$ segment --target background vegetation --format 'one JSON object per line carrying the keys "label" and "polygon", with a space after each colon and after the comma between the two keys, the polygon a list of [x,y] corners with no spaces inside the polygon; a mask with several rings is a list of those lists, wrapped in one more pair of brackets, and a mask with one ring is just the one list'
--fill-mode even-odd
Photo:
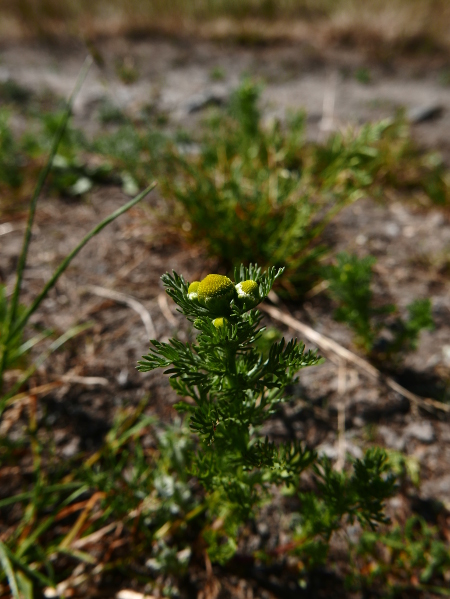
{"label": "background vegetation", "polygon": [[[449,48],[450,10],[446,0],[367,0],[363,5],[355,0],[198,0],[190,2],[179,0],[117,0],[88,2],[84,0],[59,2],[55,0],[2,0],[3,34],[9,37],[13,35],[88,36],[161,30],[178,35],[183,32],[250,42],[266,39],[289,39],[314,38],[319,30],[327,39],[365,44],[369,35],[375,51],[378,41],[383,40],[387,45],[385,49],[378,48],[378,52],[408,49],[418,51]],[[309,32],[301,24],[314,24],[319,28]]]}

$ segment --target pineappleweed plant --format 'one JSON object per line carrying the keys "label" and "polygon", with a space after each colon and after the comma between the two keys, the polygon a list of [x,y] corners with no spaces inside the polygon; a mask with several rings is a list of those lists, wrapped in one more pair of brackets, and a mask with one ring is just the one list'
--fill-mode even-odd
{"label": "pineappleweed plant", "polygon": [[[383,512],[384,502],[393,492],[395,485],[384,452],[377,448],[368,449],[363,459],[354,461],[351,472],[338,472],[332,468],[331,462],[297,440],[277,445],[259,434],[260,426],[274,414],[282,402],[287,400],[286,389],[294,383],[299,370],[318,364],[320,357],[314,352],[305,350],[304,344],[295,340],[272,343],[268,354],[259,352],[257,346],[264,329],[261,325],[262,314],[255,307],[266,298],[275,280],[282,275],[283,269],[270,268],[264,273],[256,266],[235,268],[233,283],[227,276],[211,274],[201,281],[188,282],[176,273],[163,275],[162,280],[168,294],[178,306],[178,310],[191,322],[198,333],[195,344],[186,344],[171,338],[168,343],[152,340],[149,352],[139,363],[138,368],[142,373],[162,367],[170,375],[170,385],[182,399],[174,408],[187,415],[191,430],[198,440],[189,461],[191,472],[202,484],[208,497],[215,497],[217,501],[209,501],[224,521],[224,532],[228,542],[219,541],[212,531],[207,540],[211,557],[222,562],[231,557],[236,548],[236,538],[239,527],[268,496],[274,485],[287,487],[299,497],[301,528],[299,544],[314,562],[325,555],[332,533],[343,525],[343,521],[358,521],[371,527],[386,520]],[[313,489],[301,490],[300,476],[307,467],[312,470]]]}

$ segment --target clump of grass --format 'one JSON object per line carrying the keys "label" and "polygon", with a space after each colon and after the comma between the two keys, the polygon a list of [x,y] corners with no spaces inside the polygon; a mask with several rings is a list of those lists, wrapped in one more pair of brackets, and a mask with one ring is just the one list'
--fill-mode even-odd
{"label": "clump of grass", "polygon": [[355,77],[358,82],[363,84],[365,85],[369,84],[372,80],[372,78],[370,70],[366,67],[362,67],[358,69],[357,69],[355,73]]}
{"label": "clump of grass", "polygon": [[[53,162],[57,157],[58,149],[65,136],[65,131],[71,112],[73,99],[86,75],[91,61],[87,60],[81,71],[74,91],[58,124],[50,120],[50,125],[56,125],[53,140],[49,149],[49,155],[45,166],[39,176],[28,210],[28,219],[21,251],[17,264],[15,285],[11,297],[7,299],[2,287],[0,299],[0,328],[1,332],[0,341],[0,392],[2,394],[5,371],[16,357],[32,347],[33,343],[21,345],[22,334],[30,318],[44,299],[73,259],[92,237],[96,235],[106,226],[142,199],[156,184],[150,186],[135,198],[108,216],[89,232],[69,254],[62,261],[30,306],[22,307],[19,302],[24,270],[26,265],[37,202],[46,180],[52,168]],[[0,415],[4,410],[9,400],[16,392],[30,377],[46,358],[71,336],[80,332],[76,326],[72,331],[67,331],[44,352],[34,365],[30,367],[14,386],[4,395],[0,399]],[[7,144],[12,142],[9,136],[9,130],[5,127]],[[72,151],[71,143],[68,152]],[[61,147],[64,151],[64,142]]]}
{"label": "clump of grass", "polygon": [[262,127],[258,104],[260,87],[246,80],[235,93],[230,104],[228,114],[218,114],[209,120],[203,142],[201,154],[197,157],[178,156],[179,178],[165,181],[163,188],[168,198],[174,198],[183,209],[192,226],[189,235],[190,240],[205,245],[209,253],[220,258],[229,267],[241,260],[248,262],[256,258],[264,265],[271,263],[287,266],[285,286],[289,286],[294,294],[296,285],[308,285],[317,274],[317,259],[322,253],[316,242],[318,234],[337,205],[341,208],[347,200],[341,199],[336,202],[316,196],[304,174],[303,137],[304,117],[301,113],[290,118],[287,132],[276,122],[269,130]]}
{"label": "clump of grass", "polygon": [[305,143],[303,134],[304,114],[291,115],[285,127],[276,122],[266,127],[262,125],[259,106],[260,86],[247,78],[232,96],[227,113],[217,113],[207,121],[199,156],[173,155],[179,165],[178,177],[166,180],[163,188],[168,198],[174,199],[183,210],[183,219],[192,223],[187,238],[195,243],[201,243],[228,268],[240,260],[249,262],[256,257],[261,264],[286,265],[286,277],[283,289],[292,295],[300,294],[319,278],[319,262],[327,250],[321,243],[321,234],[325,227],[344,206],[369,193],[381,198],[387,187],[410,193],[411,189],[439,205],[447,203],[450,196],[448,176],[442,163],[436,155],[422,155],[412,143],[407,126],[402,118],[367,124],[358,129],[335,134],[324,144]]}
{"label": "clump of grass", "polygon": [[226,78],[226,74],[225,70],[221,67],[219,66],[215,66],[217,67],[212,68],[209,74],[210,79],[213,81],[222,81]]}
{"label": "clump of grass", "polygon": [[139,78],[139,72],[132,57],[128,56],[123,59],[116,62],[115,70],[118,77],[122,82],[128,85],[135,83]]}
{"label": "clump of grass", "polygon": [[358,130],[350,129],[342,133],[334,134],[326,144],[315,146],[311,169],[315,177],[323,180],[325,188],[346,191],[357,189],[368,192],[383,200],[386,188],[410,195],[416,194],[421,200],[425,197],[430,204],[445,205],[450,202],[450,179],[441,156],[437,153],[422,153],[412,139],[409,127],[403,115],[399,113],[396,119],[386,119],[376,123],[368,123]]}
{"label": "clump of grass", "polygon": [[[136,195],[138,187],[156,174],[170,165],[165,148],[167,144],[166,136],[158,130],[140,129],[111,104],[105,103],[100,106],[99,118],[116,126],[112,130],[102,134],[92,141],[88,141],[81,130],[68,125],[64,132],[47,179],[47,187],[58,195],[69,196],[80,196],[88,192],[93,186],[114,182],[122,183],[123,190],[129,195]],[[57,110],[50,113],[34,109],[28,116],[28,128],[19,139],[14,136],[8,122],[15,106],[10,109],[1,109],[0,114],[0,185],[4,185],[7,196],[21,192],[22,187],[30,183],[28,174],[33,174],[37,167],[41,166],[43,159],[49,152],[64,111]]]}
{"label": "clump of grass", "polygon": [[[85,510],[68,532],[54,524],[73,512],[68,506],[89,490],[85,481],[74,481],[71,474],[51,467],[45,460],[54,461],[52,457],[47,455],[38,433],[36,399],[33,395],[29,400],[29,422],[25,437],[11,443],[7,438],[0,438],[0,453],[3,465],[16,461],[17,447],[30,455],[33,466],[32,487],[17,495],[0,499],[0,510],[13,505],[17,508],[5,516],[12,525],[0,543],[0,560],[4,569],[0,574],[0,581],[6,577],[14,599],[33,596],[33,582],[52,587],[59,581],[50,563],[56,555],[64,557],[58,575],[67,576],[67,557],[85,560],[87,554],[71,549],[70,545],[96,505],[106,494],[102,484],[110,489],[113,482],[110,477],[94,476],[94,472],[89,470],[87,476],[93,476],[98,489],[85,503]],[[153,184],[135,198],[111,214],[90,231],[64,259],[30,305],[22,306],[19,301],[38,198],[49,174],[70,116],[73,100],[90,66],[90,61],[86,61],[78,79],[76,87],[56,128],[46,165],[40,175],[30,205],[24,239],[17,265],[15,286],[10,297],[6,296],[4,286],[0,285],[0,416],[24,396],[17,394],[49,356],[72,337],[86,329],[87,325],[78,325],[66,331],[50,344],[31,365],[26,367],[15,383],[5,388],[5,374],[32,347],[41,341],[45,335],[38,336],[23,343],[23,334],[31,317],[73,259],[92,237],[99,233],[104,227],[137,203],[153,188]],[[49,540],[48,530],[53,526],[54,533]],[[21,502],[25,502],[28,506],[23,511]],[[90,465],[98,460],[97,455]],[[129,432],[125,437],[126,442],[129,438]]]}

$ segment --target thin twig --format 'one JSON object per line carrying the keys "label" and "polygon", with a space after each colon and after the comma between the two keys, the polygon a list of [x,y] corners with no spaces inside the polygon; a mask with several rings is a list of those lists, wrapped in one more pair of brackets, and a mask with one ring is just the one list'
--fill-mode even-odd
{"label": "thin twig", "polygon": [[149,595],[134,591],[133,590],[123,589],[116,594],[116,599],[155,599],[157,598],[153,595]]}
{"label": "thin twig", "polygon": [[62,376],[60,380],[64,383],[68,383],[79,384],[87,386],[107,386],[110,382],[104,377],[94,377],[96,376],[89,377],[81,376],[73,374],[68,373],[68,374]]}
{"label": "thin twig", "polygon": [[450,405],[442,403],[434,399],[421,397],[407,390],[390,377],[385,376],[376,368],[364,359],[345,348],[333,340],[321,334],[302,322],[272,306],[263,304],[258,307],[275,319],[298,331],[322,350],[331,352],[348,362],[352,363],[371,377],[384,382],[390,388],[412,402],[429,411],[434,409],[450,413]]}
{"label": "thin twig", "polygon": [[76,540],[71,543],[70,548],[81,549],[87,545],[98,542],[102,538],[107,534],[116,528],[120,523],[116,521],[111,523],[96,531],[84,537],[80,538]]}
{"label": "thin twig", "polygon": [[149,339],[156,339],[156,331],[150,314],[142,304],[134,298],[123,293],[97,286],[87,285],[89,286],[84,287],[82,291],[90,292],[100,297],[106,298],[128,306],[138,313],[145,327],[147,335]]}

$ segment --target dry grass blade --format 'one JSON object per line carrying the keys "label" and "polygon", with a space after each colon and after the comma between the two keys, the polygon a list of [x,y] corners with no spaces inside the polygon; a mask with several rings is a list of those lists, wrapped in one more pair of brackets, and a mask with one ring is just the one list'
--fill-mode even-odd
{"label": "dry grass blade", "polygon": [[98,542],[102,538],[107,534],[119,526],[120,522],[113,522],[98,530],[91,534],[81,538],[71,543],[71,548],[76,549],[80,549],[84,547],[89,544]]}
{"label": "dry grass blade", "polygon": [[92,286],[90,285],[83,288],[83,291],[94,294],[100,297],[107,298],[122,304],[126,305],[138,313],[145,327],[147,335],[149,339],[156,339],[156,331],[150,314],[146,308],[141,303],[131,296],[112,290],[107,289],[99,286]]}
{"label": "dry grass blade", "polygon": [[116,594],[116,599],[155,599],[157,598],[153,595],[145,595],[139,592],[133,591],[134,590],[123,589]]}
{"label": "dry grass blade", "polygon": [[47,383],[33,388],[28,391],[17,394],[8,399],[6,406],[10,406],[14,403],[24,400],[27,400],[31,395],[38,396],[43,396],[49,393],[56,388],[60,387],[63,383],[60,381],[56,381],[51,383]]}
{"label": "dry grass blade", "polygon": [[79,376],[71,373],[61,376],[61,380],[65,383],[71,383],[84,385],[89,386],[94,386],[98,385],[103,386],[107,386],[109,383],[107,378],[101,377],[89,377]]}
{"label": "dry grass blade", "polygon": [[96,492],[88,501],[82,513],[77,520],[72,528],[66,536],[59,545],[59,549],[64,549],[70,547],[75,538],[80,531],[89,514],[94,507],[97,502],[98,501],[105,498],[105,493],[101,492]]}
{"label": "dry grass blade", "polygon": [[259,308],[273,318],[299,332],[310,341],[317,345],[322,351],[331,352],[348,362],[352,363],[371,377],[383,382],[393,390],[420,407],[429,411],[434,409],[445,412],[450,413],[450,405],[439,402],[430,398],[422,398],[404,388],[390,377],[386,377],[376,368],[364,359],[345,348],[333,340],[319,333],[312,328],[291,316],[272,306],[264,304],[259,306]]}

